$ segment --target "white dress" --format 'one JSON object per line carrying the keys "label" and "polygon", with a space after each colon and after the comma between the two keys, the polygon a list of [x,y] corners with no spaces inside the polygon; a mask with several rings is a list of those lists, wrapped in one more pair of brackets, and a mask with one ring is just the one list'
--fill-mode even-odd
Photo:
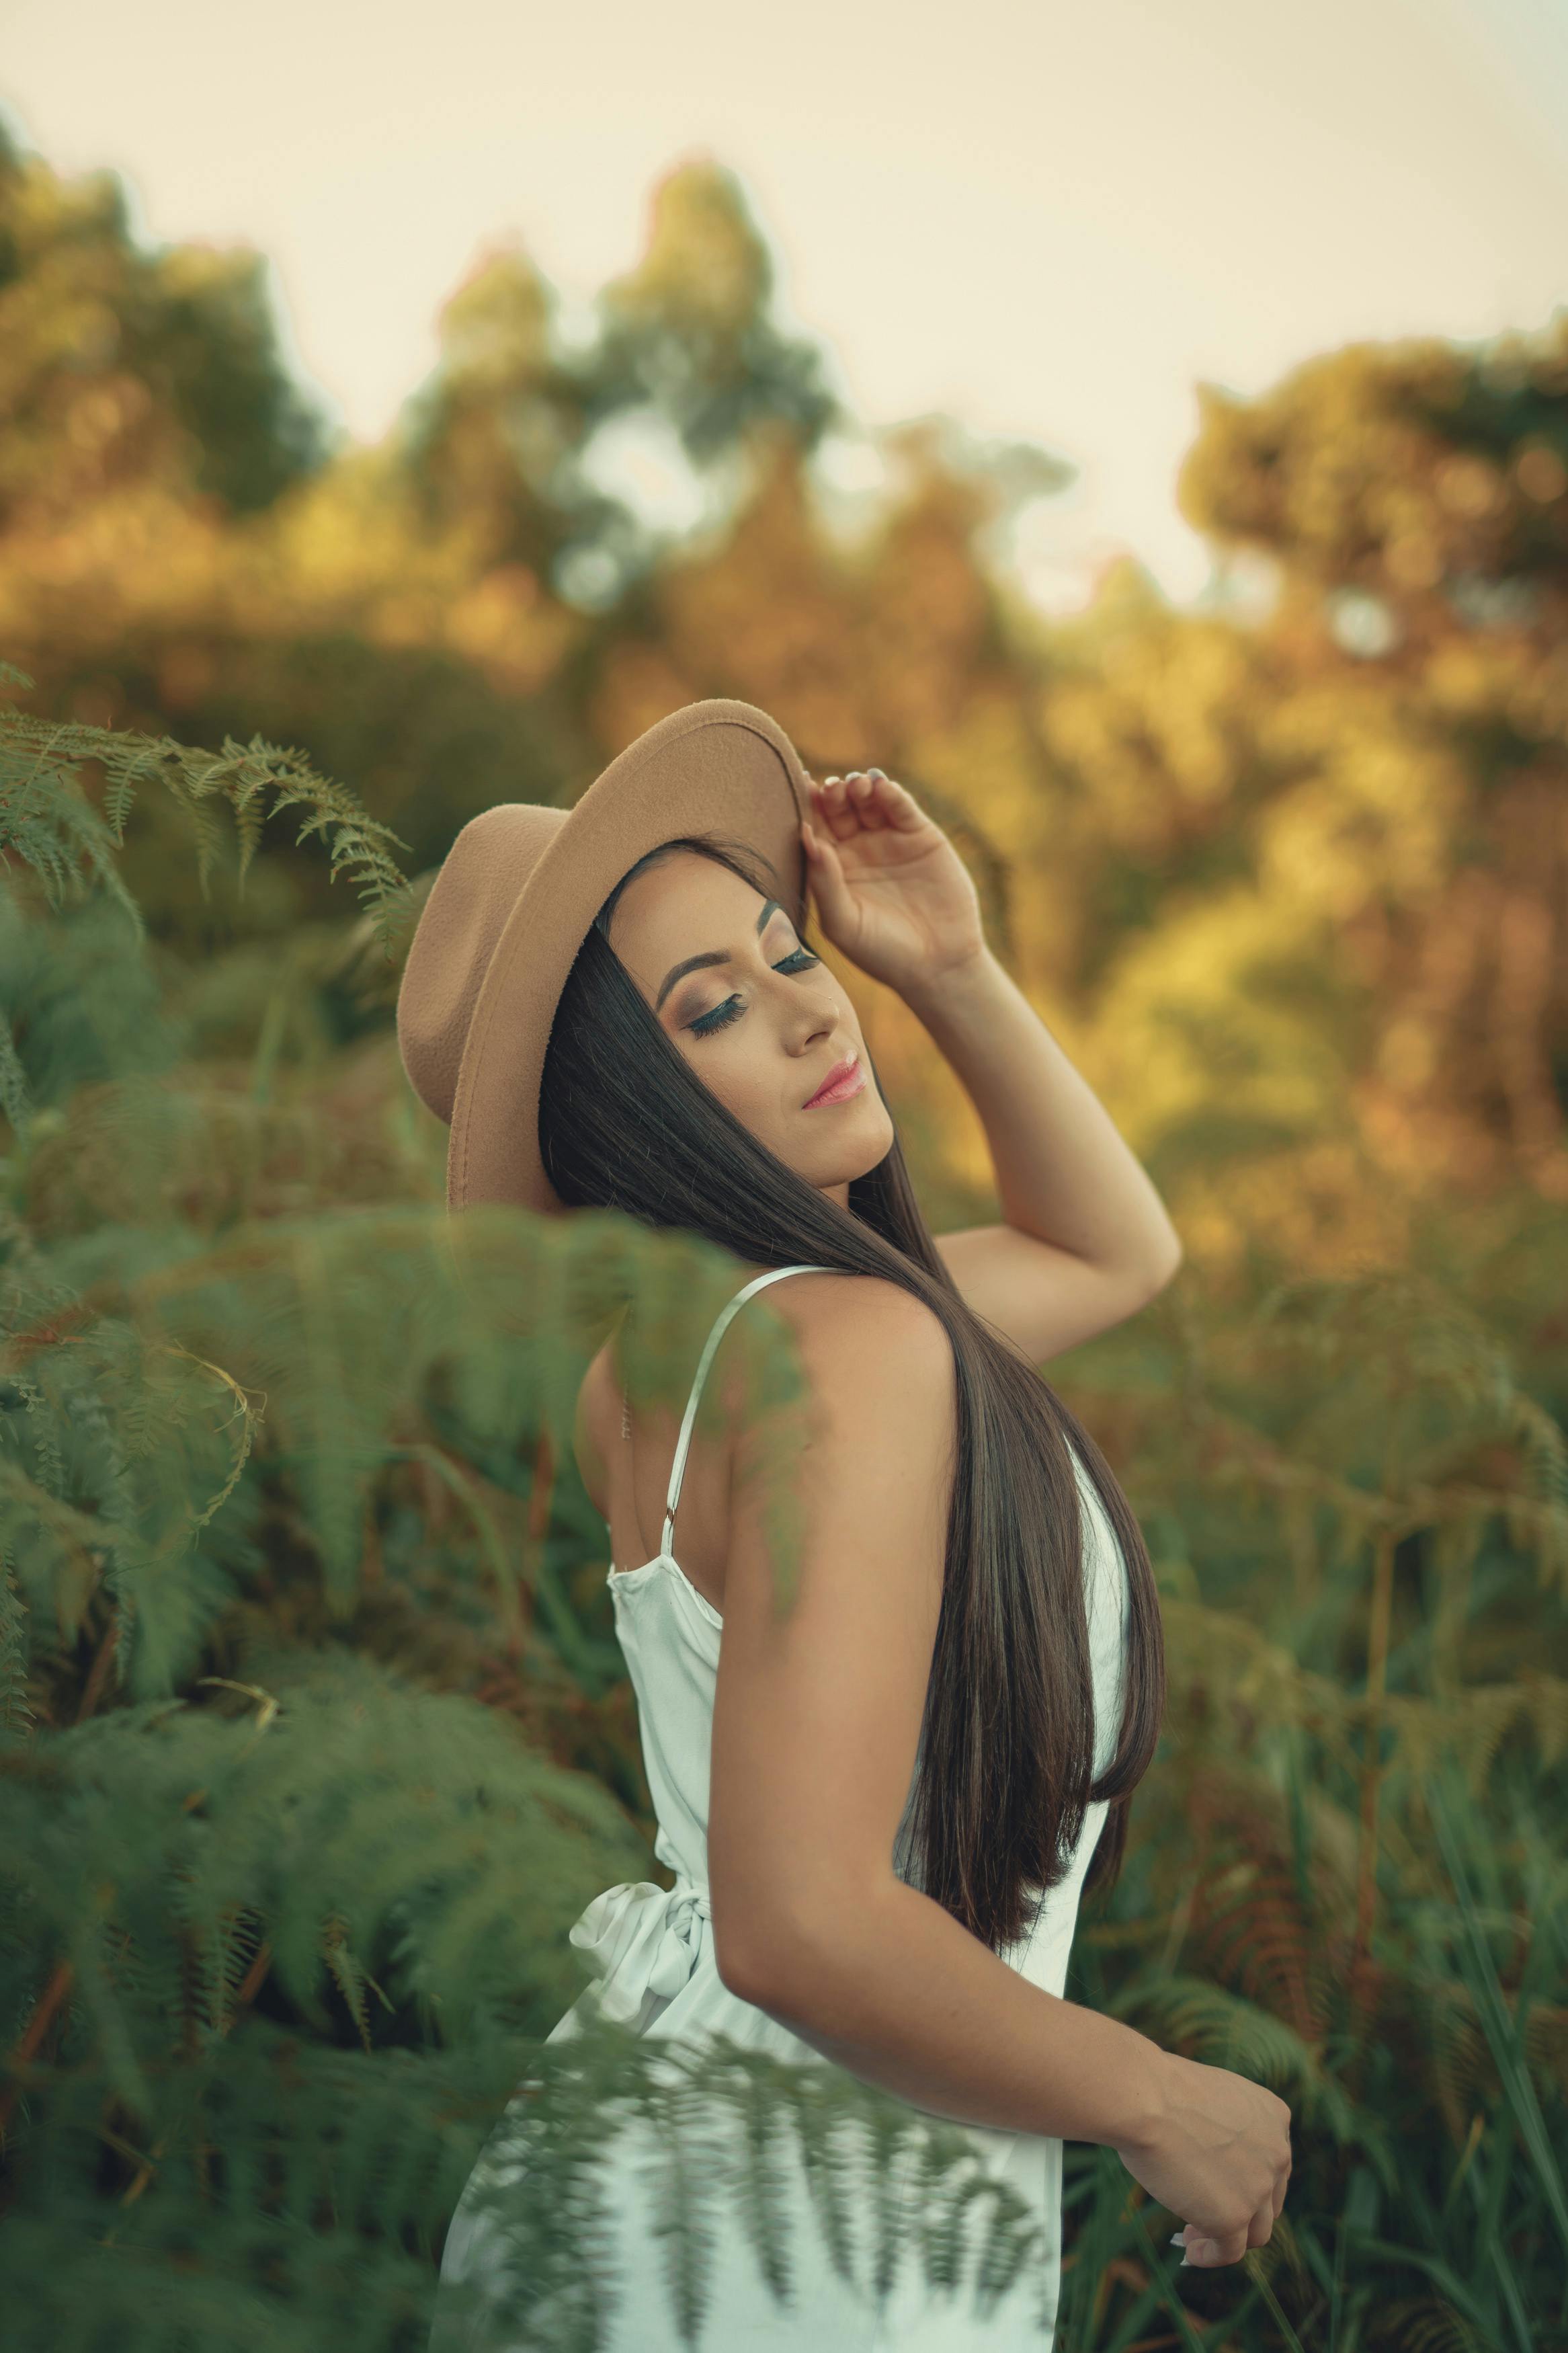
{"label": "white dress", "polygon": [[[640,1567],[608,1573],[617,1630],[636,1692],[644,1760],[658,1825],[654,1853],[676,1876],[670,1891],[648,1882],[613,1886],[593,1900],[569,1934],[595,1969],[595,1981],[551,2033],[551,2042],[578,2031],[578,2012],[591,2000],[647,2036],[701,2040],[712,2032],[797,2065],[829,2066],[814,2048],[722,1984],[714,1959],[706,1865],[710,1732],[722,1618],[686,1577],[668,1547],[686,1457],[706,1371],[730,1319],[753,1293],[788,1274],[828,1269],[785,1265],[746,1282],[719,1314],[698,1366],[672,1464],[661,1553]],[[704,2353],[1049,2353],[1054,2338],[1059,2280],[1062,2141],[1052,2137],[961,2126],[987,2168],[1025,2201],[1044,2244],[984,2318],[972,2310],[972,2264],[951,2294],[927,2286],[917,2254],[907,2253],[882,2312],[833,2268],[796,2160],[786,2168],[792,2298],[774,2300],[731,2199],[716,2195],[706,2309],[696,2342]],[[661,2158],[640,2120],[628,2119],[606,2156],[606,2211],[614,2219],[616,2294],[600,2338],[604,2353],[672,2353],[694,2341],[680,2335],[666,2282],[668,2240],[659,2238],[650,2189]],[[1121,1719],[1126,1617],[1126,1564],[1096,1490],[1074,1454],[1085,1528],[1085,1568],[1097,1725],[1096,1773],[1112,1757]],[[1109,1809],[1091,1802],[1068,1873],[1037,1907],[1031,1930],[999,1957],[1037,1985],[1062,1996],[1083,1881]],[[480,2183],[524,2185],[527,2173],[503,2116],[474,2169],[447,2235],[441,2286],[461,2280],[484,2286],[488,2220],[471,2208]],[[522,2339],[442,2312],[439,2295],[431,2353],[510,2353]]]}

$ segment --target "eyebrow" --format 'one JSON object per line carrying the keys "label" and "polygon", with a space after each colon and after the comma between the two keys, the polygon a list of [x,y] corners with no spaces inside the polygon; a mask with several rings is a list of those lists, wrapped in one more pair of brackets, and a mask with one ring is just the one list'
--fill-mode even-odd
{"label": "eyebrow", "polygon": [[[700,953],[676,964],[666,976],[656,998],[655,1010],[658,1011],[674,984],[691,970],[726,963],[731,960],[732,951],[725,950]],[[755,926],[755,934],[761,934],[773,913],[780,909],[783,903],[770,898],[765,900]]]}

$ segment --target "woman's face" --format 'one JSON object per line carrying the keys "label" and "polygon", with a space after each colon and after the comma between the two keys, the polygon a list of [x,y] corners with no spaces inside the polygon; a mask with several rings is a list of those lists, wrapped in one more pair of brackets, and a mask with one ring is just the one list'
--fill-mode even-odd
{"label": "woman's face", "polygon": [[[866,1062],[859,1027],[850,1001],[825,964],[804,947],[787,912],[713,859],[682,849],[646,870],[623,890],[611,918],[610,944],[668,1035],[704,1084],[773,1154],[847,1208],[849,1181],[878,1165],[895,1140],[892,1124]],[[833,1071],[852,1057],[858,1065],[858,1092],[839,1100],[806,1106]]]}

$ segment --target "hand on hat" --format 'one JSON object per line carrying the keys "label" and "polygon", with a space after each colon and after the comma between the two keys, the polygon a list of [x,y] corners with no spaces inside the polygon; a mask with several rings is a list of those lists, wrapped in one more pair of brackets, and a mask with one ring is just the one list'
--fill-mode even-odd
{"label": "hand on hat", "polygon": [[823,936],[868,976],[906,994],[957,969],[984,952],[984,926],[975,885],[950,839],[903,786],[877,768],[818,781],[807,776],[812,812],[802,827],[811,897]]}

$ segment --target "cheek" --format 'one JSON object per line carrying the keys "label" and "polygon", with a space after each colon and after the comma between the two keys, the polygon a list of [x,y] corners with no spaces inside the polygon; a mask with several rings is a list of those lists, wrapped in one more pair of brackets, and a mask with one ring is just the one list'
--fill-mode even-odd
{"label": "cheek", "polygon": [[722,1082],[722,1097],[731,1112],[755,1134],[773,1143],[786,1122],[787,1113],[776,1077],[766,1081],[754,1071],[743,1067],[726,1073]]}
{"label": "cheek", "polygon": [[788,1082],[782,1081],[776,1070],[764,1072],[758,1069],[754,1058],[742,1051],[738,1041],[735,1053],[691,1056],[693,1068],[718,1101],[752,1133],[773,1146],[794,1127],[794,1103],[788,1091]]}

